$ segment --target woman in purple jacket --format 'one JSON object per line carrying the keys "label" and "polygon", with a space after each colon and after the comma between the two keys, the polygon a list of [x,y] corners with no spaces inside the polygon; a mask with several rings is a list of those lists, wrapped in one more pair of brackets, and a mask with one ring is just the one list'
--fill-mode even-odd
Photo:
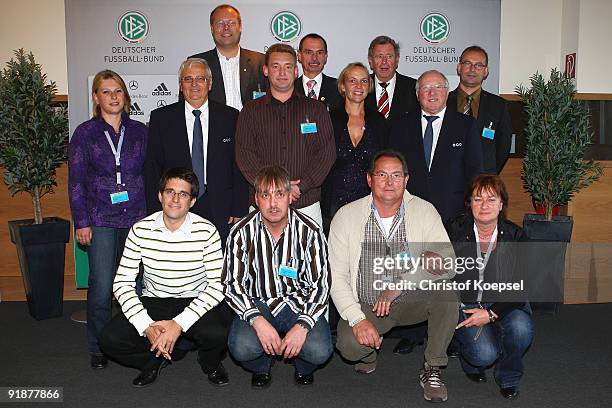
{"label": "woman in purple jacket", "polygon": [[130,98],[125,83],[119,75],[109,70],[104,70],[95,75],[92,86],[93,118],[79,125],[72,136],[69,146],[69,192],[71,211],[76,231],[75,236],[78,243],[87,247],[89,262],[89,272],[87,304],[87,334],[92,370],[107,367],[107,361],[98,347],[98,337],[104,326],[111,318],[112,286],[117,266],[122,254],[125,241],[130,227],[146,215],[143,166],[145,157],[147,128],[144,124],[129,118]]}

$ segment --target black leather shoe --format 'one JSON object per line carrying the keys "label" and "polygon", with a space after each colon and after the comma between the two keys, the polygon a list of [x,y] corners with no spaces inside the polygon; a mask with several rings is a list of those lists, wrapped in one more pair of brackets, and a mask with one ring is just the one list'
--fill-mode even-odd
{"label": "black leather shoe", "polygon": [[403,355],[411,353],[416,345],[415,343],[410,340],[406,339],[401,339],[393,349],[393,353],[397,355]]}
{"label": "black leather shoe", "polygon": [[517,387],[507,387],[505,388],[501,388],[500,391],[501,395],[506,399],[515,399],[519,396],[519,391]]}
{"label": "black leather shoe", "polygon": [[466,377],[472,381],[478,383],[482,383],[487,382],[486,374],[484,372],[480,372],[478,373],[466,373]]}
{"label": "black leather shoe", "polygon": [[270,373],[265,373],[261,374],[253,374],[251,384],[252,388],[257,389],[264,389],[269,387],[271,383],[272,378]]}
{"label": "black leather shoe", "polygon": [[91,355],[90,366],[92,369],[97,370],[106,368],[108,364],[108,362],[107,358],[103,355]]}
{"label": "black leather shoe", "polygon": [[168,364],[167,360],[163,360],[157,368],[143,371],[133,380],[132,385],[135,387],[139,388],[148,386],[154,383],[159,375],[162,369],[166,367]]}
{"label": "black leather shoe", "polygon": [[301,374],[296,371],[294,376],[295,384],[299,387],[308,387],[313,385],[314,379],[314,375],[313,373],[307,374]]}
{"label": "black leather shoe", "polygon": [[212,372],[207,374],[209,382],[214,385],[221,387],[225,386],[229,384],[229,379],[228,374],[222,363],[220,363],[216,370]]}

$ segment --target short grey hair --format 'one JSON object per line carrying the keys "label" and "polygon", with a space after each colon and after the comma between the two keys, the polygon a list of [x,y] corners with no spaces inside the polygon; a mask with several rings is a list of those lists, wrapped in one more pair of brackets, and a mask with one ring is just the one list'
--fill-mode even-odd
{"label": "short grey hair", "polygon": [[447,90],[449,87],[449,82],[445,75],[439,71],[434,69],[433,70],[429,70],[422,73],[418,78],[416,83],[415,88],[418,91],[420,87],[420,83],[422,79],[424,76],[432,73],[436,73],[441,76],[444,80]]}
{"label": "short grey hair", "polygon": [[178,72],[179,84],[181,81],[182,73],[185,69],[189,68],[194,65],[199,64],[203,65],[205,69],[207,78],[212,80],[212,74],[209,66],[206,60],[202,58],[197,58],[191,57],[182,62],[179,68]]}
{"label": "short grey hair", "polygon": [[381,45],[390,44],[393,46],[396,57],[400,57],[400,47],[398,42],[389,37],[385,35],[381,35],[373,39],[370,44],[368,50],[368,57],[373,57],[373,50],[376,45]]}

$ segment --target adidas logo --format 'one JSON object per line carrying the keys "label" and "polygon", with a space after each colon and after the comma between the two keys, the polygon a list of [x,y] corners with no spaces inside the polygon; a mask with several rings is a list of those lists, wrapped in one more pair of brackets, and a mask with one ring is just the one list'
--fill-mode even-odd
{"label": "adidas logo", "polygon": [[161,84],[152,91],[152,96],[169,96],[172,94],[171,93],[163,82]]}
{"label": "adidas logo", "polygon": [[144,113],[138,104],[135,101],[130,107],[130,116],[143,116],[144,114]]}

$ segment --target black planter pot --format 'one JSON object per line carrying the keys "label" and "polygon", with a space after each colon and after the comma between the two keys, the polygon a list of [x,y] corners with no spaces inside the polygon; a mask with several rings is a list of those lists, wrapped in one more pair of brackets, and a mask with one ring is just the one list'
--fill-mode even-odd
{"label": "black planter pot", "polygon": [[[564,293],[565,257],[567,246],[571,239],[574,219],[570,216],[554,216],[552,221],[547,221],[544,215],[538,214],[525,214],[523,222],[523,230],[532,243],[529,256],[533,266],[540,279],[539,284],[535,284],[530,296],[532,300],[532,306],[535,311],[546,314],[556,314],[563,299]],[[539,282],[535,278],[533,282]]]}
{"label": "black planter pot", "polygon": [[65,262],[65,244],[69,241],[70,227],[70,222],[60,218],[50,217],[44,219],[42,224],[34,224],[32,219],[24,220],[9,221],[9,226],[11,241],[16,244],[30,315],[38,320],[61,316],[63,307],[64,268]]}

